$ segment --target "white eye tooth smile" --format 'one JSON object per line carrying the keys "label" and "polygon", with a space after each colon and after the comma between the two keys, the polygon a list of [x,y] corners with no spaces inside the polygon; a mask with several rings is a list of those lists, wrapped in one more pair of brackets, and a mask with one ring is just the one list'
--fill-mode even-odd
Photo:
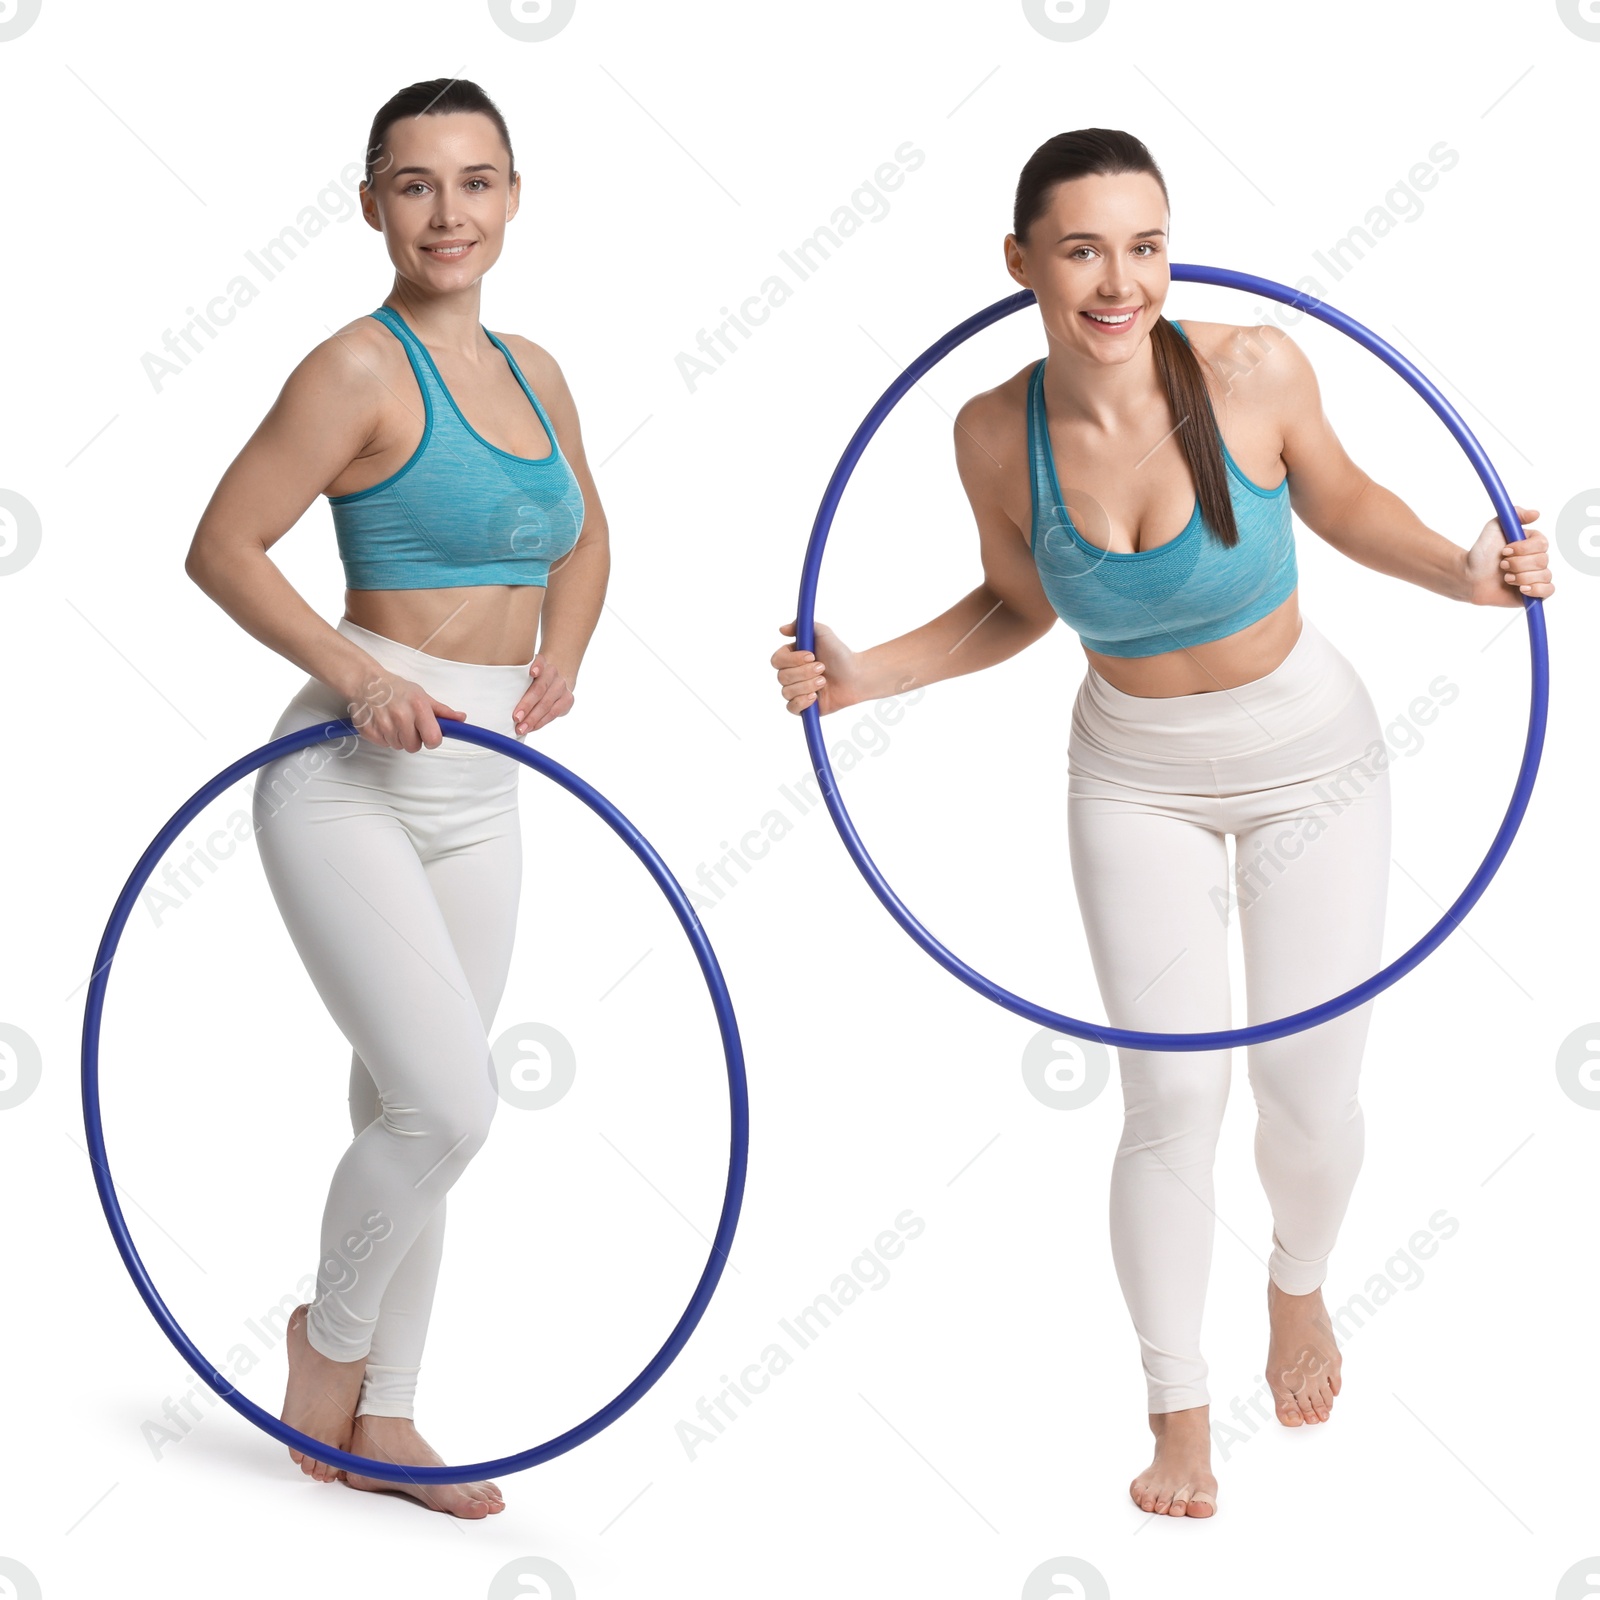
{"label": "white eye tooth smile", "polygon": [[1108,324],[1115,325],[1131,320],[1135,313],[1128,313],[1115,316],[1110,316],[1093,313],[1086,313],[1094,320]]}

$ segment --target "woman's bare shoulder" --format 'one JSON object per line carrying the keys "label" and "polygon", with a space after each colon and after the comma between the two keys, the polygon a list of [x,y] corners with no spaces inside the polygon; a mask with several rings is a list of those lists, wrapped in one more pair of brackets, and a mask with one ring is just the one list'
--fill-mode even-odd
{"label": "woman's bare shoulder", "polygon": [[409,367],[406,355],[395,335],[371,315],[362,315],[340,326],[306,352],[289,377],[286,387],[330,395],[340,401],[374,388],[390,391],[402,369]]}
{"label": "woman's bare shoulder", "polygon": [[529,382],[542,390],[547,385],[559,391],[565,391],[566,382],[562,369],[553,354],[545,347],[523,335],[496,330],[496,335],[510,350]]}
{"label": "woman's bare shoulder", "polygon": [[1028,384],[1035,364],[1030,363],[996,385],[970,397],[962,406],[954,419],[958,457],[966,450],[977,451],[998,466],[1025,446]]}
{"label": "woman's bare shoulder", "polygon": [[1259,372],[1270,370],[1270,358],[1290,336],[1275,324],[1235,324],[1183,319],[1178,319],[1194,350],[1231,391],[1242,381]]}

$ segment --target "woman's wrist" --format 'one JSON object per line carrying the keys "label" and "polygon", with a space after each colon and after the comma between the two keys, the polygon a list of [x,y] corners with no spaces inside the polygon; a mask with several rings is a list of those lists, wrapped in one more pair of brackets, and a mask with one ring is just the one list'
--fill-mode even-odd
{"label": "woman's wrist", "polygon": [[348,660],[342,659],[331,675],[323,679],[340,699],[350,705],[357,706],[364,704],[371,698],[376,681],[385,676],[385,669],[376,659],[356,645],[351,644],[349,649],[355,659]]}
{"label": "woman's wrist", "polygon": [[891,698],[923,684],[926,680],[907,659],[893,652],[892,646],[899,641],[890,641],[859,653],[856,658],[861,688],[852,703]]}
{"label": "woman's wrist", "polygon": [[540,649],[536,654],[536,659],[542,659],[546,671],[559,673],[569,690],[575,686],[578,673],[579,661],[564,655],[552,652],[546,649]]}

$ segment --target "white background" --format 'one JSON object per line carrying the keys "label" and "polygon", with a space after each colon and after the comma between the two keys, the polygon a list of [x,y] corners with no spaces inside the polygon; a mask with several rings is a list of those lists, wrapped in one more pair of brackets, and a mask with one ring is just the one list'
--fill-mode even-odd
{"label": "white background", "polygon": [[[1594,1519],[1593,1177],[1600,1091],[1562,1091],[1557,1051],[1596,1022],[1592,784],[1595,581],[1593,108],[1600,28],[1552,4],[1317,8],[1124,0],[1076,43],[1048,38],[1023,6],[667,7],[588,0],[546,41],[515,40],[488,6],[45,5],[35,24],[0,47],[8,280],[1,487],[38,511],[38,554],[0,580],[9,727],[1,1020],[12,1062],[37,1047],[39,1087],[0,1115],[6,1286],[0,1594],[105,1594],[451,1593],[581,1596],[1224,1595],[1478,1592],[1546,1597],[1600,1547]],[[1325,1292],[1335,1308],[1382,1276],[1397,1287],[1346,1343],[1344,1392],[1327,1427],[1261,1426],[1217,1447],[1220,1513],[1208,1522],[1145,1517],[1125,1487],[1150,1456],[1138,1351],[1111,1267],[1105,1213],[1119,1092],[1064,1111],[1029,1092],[1021,1057],[1037,1027],[962,986],[904,936],[857,872],[823,810],[784,798],[812,769],[766,663],[790,617],[816,500],[851,430],[899,368],[958,320],[1014,290],[1000,253],[1018,169],[1044,138],[1080,125],[1126,128],[1149,144],[1172,190],[1172,257],[1317,287],[1430,374],[1555,541],[1549,748],[1523,834],[1464,927],[1377,1003],[1363,1078],[1367,1155]],[[686,884],[779,810],[791,829],[701,913],[735,999],[751,1077],[750,1178],[731,1264],[703,1322],[665,1377],[609,1430],[537,1469],[500,1478],[508,1511],[477,1525],[302,1478],[282,1447],[202,1389],[144,1307],[111,1243],[87,1160],[77,1065],[86,981],[109,908],[146,843],[185,797],[264,738],[303,674],[243,632],[184,576],[187,542],[217,479],[307,349],[387,295],[392,269],[340,182],[381,102],[416,78],[474,78],[509,119],[524,201],[483,294],[483,321],[544,343],[567,373],[613,534],[614,574],[570,715],[533,740],[617,802]],[[577,1083],[546,1111],[502,1106],[491,1141],[458,1187],[417,1417],[447,1461],[503,1457],[574,1426],[641,1370],[688,1302],[715,1228],[728,1158],[727,1084],[709,1000],[677,921],[638,863],[577,800],[523,772],[527,871],[514,971],[495,1031],[538,1021],[574,1042]],[[346,1051],[297,961],[248,844],[163,917],[135,910],[109,988],[102,1064],[107,1145],[134,1240],[168,1305],[214,1362],[242,1343],[258,1358],[240,1388],[276,1415],[285,1369],[269,1313],[312,1271],[327,1179],[347,1139]],[[1084,659],[1064,627],[997,670],[935,686],[889,727],[863,706],[823,722],[830,743],[864,753],[840,781],[862,836],[905,902],[967,961],[1046,1006],[1103,1022],[1072,896],[1065,837],[1066,719]],[[1395,744],[1395,842],[1386,961],[1420,938],[1467,882],[1507,807],[1526,728],[1531,651],[1517,611],[1459,606],[1354,565],[1298,526],[1302,609],[1359,668]],[[977,583],[976,539],[951,460],[957,406],[1044,351],[1030,311],[971,340],[891,416],[848,492],[823,568],[818,614],[862,647],[923,622]],[[1467,461],[1417,395],[1336,330],[1297,319],[1329,416],[1355,460],[1459,545],[1493,512]],[[1217,1237],[1205,1335],[1216,1421],[1262,1372],[1269,1217],[1252,1165],[1253,1112],[1240,1051],[1217,1173]],[[777,270],[794,295],[693,390],[676,357]],[[330,622],[343,600],[331,524],[320,500],[273,555]],[[182,370],[152,382],[145,358],[240,273],[260,291]],[[777,1342],[793,1363],[691,1457],[678,1425]],[[804,1350],[780,1326],[846,1275],[886,1272]],[[804,283],[778,258],[852,202],[868,220]],[[1168,315],[1250,323],[1274,309],[1252,296],[1175,284]],[[328,222],[270,282],[247,259],[311,206]],[[880,201],[860,186],[908,140],[925,159]],[[924,1226],[883,1269],[862,1255],[908,1209]],[[1331,272],[1317,254],[1387,216],[1364,258]],[[1442,673],[1460,691],[1427,727],[1403,718]],[[1426,193],[1400,186],[1441,141],[1458,157]],[[1458,1225],[1424,1261],[1408,1243],[1441,1210]],[[242,783],[194,825],[198,840],[248,804]]]}

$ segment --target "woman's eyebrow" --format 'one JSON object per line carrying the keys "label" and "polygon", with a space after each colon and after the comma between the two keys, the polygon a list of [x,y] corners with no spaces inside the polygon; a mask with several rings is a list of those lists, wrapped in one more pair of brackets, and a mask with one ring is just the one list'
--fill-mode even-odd
{"label": "woman's eyebrow", "polygon": [[[1105,236],[1097,233],[1080,231],[1073,231],[1060,236],[1057,242],[1064,242],[1068,240],[1086,240],[1096,242],[1102,242]],[[1131,236],[1136,239],[1158,236],[1165,237],[1165,230],[1160,228],[1153,228],[1141,231]]]}

